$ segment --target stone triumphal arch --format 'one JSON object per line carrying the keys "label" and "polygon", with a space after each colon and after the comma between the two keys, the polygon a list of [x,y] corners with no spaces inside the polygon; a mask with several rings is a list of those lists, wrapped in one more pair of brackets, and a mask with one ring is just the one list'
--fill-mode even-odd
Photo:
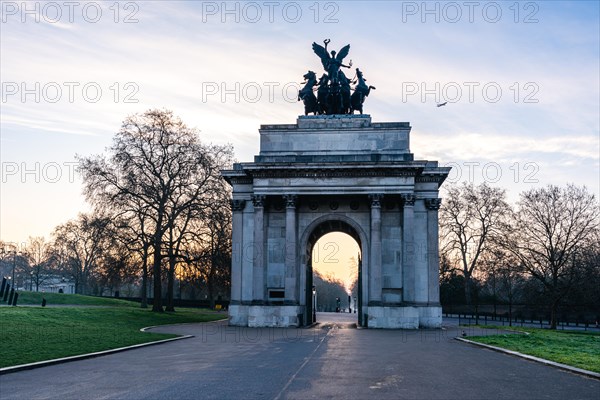
{"label": "stone triumphal arch", "polygon": [[345,232],[355,239],[361,250],[359,269],[359,323],[370,328],[404,328],[437,327],[441,326],[441,308],[439,303],[438,258],[438,189],[450,171],[433,161],[415,160],[409,146],[411,126],[407,123],[373,123],[369,115],[321,115],[299,117],[296,124],[260,126],[260,152],[253,162],[235,164],[232,170],[223,171],[223,175],[233,187],[233,216],[230,324],[241,326],[302,326],[312,323],[312,276],[311,251],[317,240],[328,232]]}

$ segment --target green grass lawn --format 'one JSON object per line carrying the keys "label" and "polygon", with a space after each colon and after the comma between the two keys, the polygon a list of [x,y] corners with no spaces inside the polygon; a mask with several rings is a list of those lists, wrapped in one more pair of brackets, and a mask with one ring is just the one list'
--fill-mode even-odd
{"label": "green grass lawn", "polygon": [[113,298],[107,298],[91,296],[86,296],[74,294],[44,293],[42,292],[20,291],[17,305],[41,305],[42,301],[42,298],[45,298],[48,306],[55,305],[79,305],[102,306],[132,306],[139,305],[139,303]]}
{"label": "green grass lawn", "polygon": [[82,354],[175,337],[178,335],[139,332],[140,328],[156,325],[211,321],[224,318],[225,314],[199,309],[178,309],[173,313],[153,313],[148,309],[120,306],[118,307],[57,307],[53,308],[31,307],[0,307],[0,367],[4,367]]}
{"label": "green grass lawn", "polygon": [[[534,328],[514,327],[510,329],[529,333],[529,335],[509,334],[486,336],[475,336],[468,339],[482,343],[504,348],[526,354],[596,372],[600,373],[600,334],[593,332],[561,330],[557,331]],[[494,327],[501,330],[501,327]]]}

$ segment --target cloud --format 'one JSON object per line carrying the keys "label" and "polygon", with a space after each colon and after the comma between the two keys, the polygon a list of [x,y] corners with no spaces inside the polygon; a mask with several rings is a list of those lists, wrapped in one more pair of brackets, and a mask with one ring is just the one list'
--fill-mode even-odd
{"label": "cloud", "polygon": [[[335,50],[350,42],[350,58],[363,71],[369,83],[377,87],[366,101],[365,110],[376,121],[410,121],[413,127],[411,148],[417,157],[461,162],[473,159],[506,162],[534,160],[541,166],[540,178],[581,181],[598,190],[599,80],[598,4],[592,3],[538,3],[537,24],[514,23],[510,3],[500,3],[504,15],[498,23],[485,22],[478,13],[474,22],[449,23],[442,17],[437,24],[430,15],[424,24],[421,15],[402,15],[407,2],[339,2],[326,9],[326,4],[300,3],[303,18],[294,24],[282,14],[283,2],[276,10],[271,23],[264,8],[261,20],[253,24],[243,14],[239,24],[231,21],[236,16],[205,15],[202,8],[208,2],[130,2],[139,8],[126,10],[121,2],[117,24],[111,2],[102,4],[103,18],[97,23],[86,22],[79,13],[73,24],[64,19],[57,23],[21,23],[17,18],[2,24],[0,74],[1,82],[27,83],[29,89],[35,84],[77,82],[73,101],[69,101],[66,90],[59,102],[22,100],[20,93],[3,102],[0,112],[3,155],[18,161],[102,152],[127,115],[155,107],[171,109],[189,125],[200,129],[202,141],[233,142],[238,160],[251,160],[258,150],[258,128],[261,123],[293,123],[304,108],[294,100],[294,88],[284,94],[284,84],[299,84],[306,69],[322,72],[320,61],[309,46],[330,37]],[[442,108],[435,107],[435,95],[422,95],[423,90],[456,83],[464,90],[461,97]],[[487,83],[496,83],[503,91],[498,102],[487,101],[480,89]],[[103,92],[97,103],[86,100],[82,88],[87,84],[97,84]],[[17,207],[25,192],[18,188],[10,194],[11,207]],[[469,101],[465,82],[478,82],[474,101]],[[412,82],[418,85],[419,93],[404,97],[403,88]],[[256,102],[243,89],[259,88],[263,91]],[[46,189],[40,186],[31,188],[43,198]],[[133,11],[136,24],[122,21]],[[532,92],[538,103],[523,102]],[[216,84],[217,92],[208,96],[206,90]],[[322,23],[330,14],[338,23]],[[278,83],[271,98],[268,84]],[[54,208],[62,207],[60,201],[52,199]],[[11,235],[3,223],[2,234]],[[35,137],[35,149],[27,142]]]}

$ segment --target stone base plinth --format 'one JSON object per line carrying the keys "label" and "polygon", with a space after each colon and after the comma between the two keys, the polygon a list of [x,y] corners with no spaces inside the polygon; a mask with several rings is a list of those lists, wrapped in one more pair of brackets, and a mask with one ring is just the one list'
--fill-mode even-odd
{"label": "stone base plinth", "polygon": [[424,328],[441,328],[442,324],[442,306],[428,306],[426,307],[418,307],[419,313],[419,327]]}
{"label": "stone base plinth", "polygon": [[235,326],[262,327],[297,327],[301,325],[297,315],[302,313],[301,307],[295,306],[258,306],[236,305],[229,306],[229,324]]}
{"label": "stone base plinth", "polygon": [[228,311],[229,315],[229,325],[236,326],[248,326],[248,312],[249,306],[245,305],[229,305]]}
{"label": "stone base plinth", "polygon": [[408,329],[431,328],[440,328],[442,323],[442,309],[438,306],[399,306],[395,307],[387,306],[368,306],[368,328],[393,329]]}

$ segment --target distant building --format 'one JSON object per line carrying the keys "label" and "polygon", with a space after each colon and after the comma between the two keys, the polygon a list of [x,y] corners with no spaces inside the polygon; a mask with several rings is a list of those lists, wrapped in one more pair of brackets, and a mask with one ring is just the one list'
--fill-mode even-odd
{"label": "distant building", "polygon": [[[75,294],[75,282],[61,276],[54,275],[45,276],[40,283],[39,288],[37,289],[34,281],[31,290],[41,292],[58,293]],[[25,289],[26,290],[30,290],[30,286],[28,283],[27,288],[21,288],[21,290]]]}

